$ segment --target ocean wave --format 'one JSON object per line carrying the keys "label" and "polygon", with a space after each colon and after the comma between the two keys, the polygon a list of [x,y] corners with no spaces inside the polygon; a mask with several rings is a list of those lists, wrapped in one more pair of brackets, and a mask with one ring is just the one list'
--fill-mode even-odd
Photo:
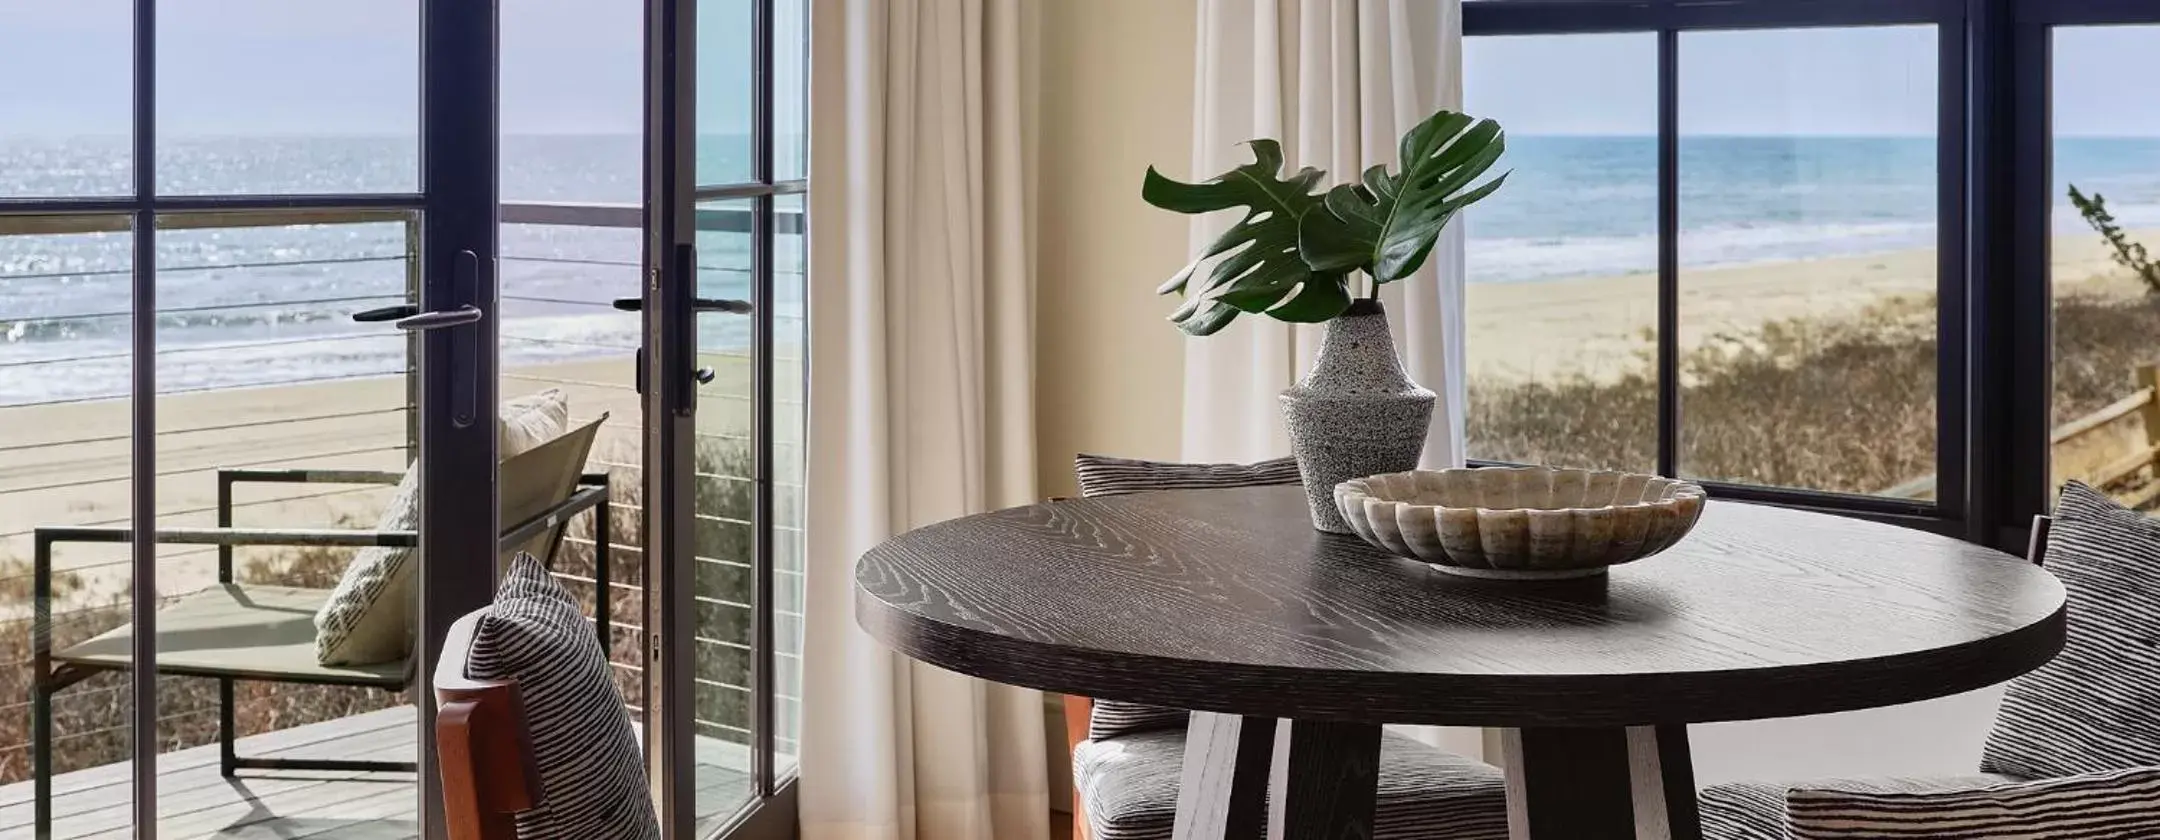
{"label": "ocean wave", "polygon": [[[349,324],[352,312],[370,305],[365,303],[341,303],[336,306],[290,306],[262,308],[162,313],[157,318],[157,330],[161,333],[188,331],[216,331],[229,336],[241,336],[265,330],[284,330],[314,325]],[[83,315],[44,317],[0,317],[0,343],[15,344],[42,342],[76,341],[88,338],[128,334],[131,326],[127,313],[91,313]]]}
{"label": "ocean wave", "polygon": [[[1684,229],[1679,238],[1680,263],[1686,269],[1800,260],[1927,248],[1935,245],[1935,226],[1931,223],[1889,222],[1779,225],[1721,225]],[[1617,275],[1655,271],[1658,243],[1655,232],[1632,236],[1471,238],[1466,249],[1470,282],[1521,282],[1572,277]]]}
{"label": "ocean wave", "polygon": [[[157,393],[174,394],[217,389],[283,386],[317,382],[404,375],[410,364],[405,336],[384,326],[371,328],[346,322],[334,330],[253,340],[237,339],[226,329],[162,335],[155,350]],[[125,333],[115,336],[74,335],[66,341],[0,343],[0,407],[122,398],[128,394],[133,359]],[[505,318],[500,327],[500,364],[503,369],[631,355],[641,342],[641,325],[634,313],[605,313]],[[701,352],[740,350],[750,345],[749,319],[738,317],[701,317],[697,339]]]}

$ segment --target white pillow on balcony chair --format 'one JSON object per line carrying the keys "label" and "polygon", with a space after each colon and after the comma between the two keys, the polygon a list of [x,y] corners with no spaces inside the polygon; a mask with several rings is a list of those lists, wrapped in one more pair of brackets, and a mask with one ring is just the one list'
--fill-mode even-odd
{"label": "white pillow on balcony chair", "polygon": [[[317,660],[322,665],[365,665],[402,660],[411,653],[415,619],[413,575],[415,564],[407,562],[416,550],[408,547],[370,547],[357,553],[315,618]],[[503,403],[499,416],[498,458],[507,458],[531,450],[565,433],[570,425],[566,394],[559,389],[550,389]],[[381,531],[415,531],[419,520],[417,463],[409,467],[374,528]]]}

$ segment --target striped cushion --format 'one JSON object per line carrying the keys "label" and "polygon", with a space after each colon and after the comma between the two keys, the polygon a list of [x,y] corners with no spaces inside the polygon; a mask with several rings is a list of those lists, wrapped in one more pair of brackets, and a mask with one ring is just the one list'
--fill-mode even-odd
{"label": "striped cushion", "polygon": [[1287,457],[1246,464],[1197,464],[1117,458],[1082,453],[1075,458],[1075,470],[1082,495],[1088,497],[1103,497],[1162,490],[1235,488],[1274,485],[1299,484],[1301,479],[1295,459]]}
{"label": "striped cushion", "polygon": [[[1383,733],[1373,840],[1504,840],[1508,837],[1504,783],[1501,772],[1492,766],[1458,756],[1393,733]],[[1083,796],[1092,840],[1158,840],[1171,837],[1183,757],[1183,730],[1136,733],[1111,740],[1083,742],[1074,753],[1074,784]]]}
{"label": "striped cushion", "polygon": [[477,626],[465,675],[470,679],[515,681],[524,704],[543,792],[539,806],[516,816],[517,836],[523,840],[656,840],[660,835],[641,752],[625,703],[613,683],[607,658],[574,598],[529,554],[519,553],[509,565],[494,601]]}
{"label": "striped cushion", "polygon": [[[1742,782],[1712,785],[1699,792],[1698,803],[1704,840],[1784,840],[1787,836],[1787,798],[1796,785],[1765,782]],[[1974,790],[2019,780],[2007,776],[1983,774],[1979,775],[1926,778],[1843,779],[1802,783],[1800,787],[1884,793],[1917,793]]]}
{"label": "striped cushion", "polygon": [[2074,481],[2064,488],[2057,518],[2047,540],[2047,568],[2062,580],[2067,591],[2071,619],[2065,650],[2050,663],[2011,682],[1983,754],[1982,769],[2035,779],[2160,765],[2160,672],[2160,539],[2160,522],[2121,507],[2095,489]]}
{"label": "striped cushion", "polygon": [[1917,837],[1969,840],[2145,840],[2160,836],[2160,768],[2137,768],[1949,792],[1911,793],[1795,789],[1788,798],[1790,837],[1794,840],[1876,840]]}
{"label": "striped cushion", "polygon": [[[1298,484],[1301,480],[1295,460],[1289,457],[1248,464],[1193,464],[1139,460],[1082,454],[1075,458],[1075,470],[1082,496],[1093,498],[1163,490],[1229,488],[1271,485]],[[1094,704],[1088,732],[1091,739],[1111,738],[1124,733],[1171,727],[1182,729],[1187,718],[1184,711],[1121,701],[1100,701]]]}

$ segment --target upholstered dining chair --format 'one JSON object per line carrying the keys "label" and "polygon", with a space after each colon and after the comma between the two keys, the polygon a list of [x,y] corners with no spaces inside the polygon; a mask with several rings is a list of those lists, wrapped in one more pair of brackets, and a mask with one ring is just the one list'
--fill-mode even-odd
{"label": "upholstered dining chair", "polygon": [[[1064,704],[1067,739],[1073,755],[1074,795],[1074,837],[1080,840],[1154,840],[1171,837],[1186,737],[1187,711],[1069,696]],[[1374,840],[1504,840],[1508,837],[1503,776],[1498,769],[1394,733],[1385,734],[1382,745]],[[1082,497],[1095,498],[1150,491],[1189,490],[1297,484],[1301,480],[1296,463],[1286,458],[1247,464],[1196,464],[1136,460],[1084,454],[1074,464]]]}
{"label": "upholstered dining chair", "polygon": [[1938,777],[1833,779],[1796,782],[1743,782],[1708,786],[1699,797],[1705,840],[1859,840],[1889,836],[1960,838],[2049,838],[2053,840],[2160,837],[2160,710],[2144,700],[2160,660],[2150,640],[2160,637],[2160,522],[2125,508],[2089,486],[2074,482],[2065,487],[2055,516],[2035,519],[2027,558],[2054,571],[2068,590],[2071,621],[2068,642],[2054,661],[2010,682],[1976,773]]}

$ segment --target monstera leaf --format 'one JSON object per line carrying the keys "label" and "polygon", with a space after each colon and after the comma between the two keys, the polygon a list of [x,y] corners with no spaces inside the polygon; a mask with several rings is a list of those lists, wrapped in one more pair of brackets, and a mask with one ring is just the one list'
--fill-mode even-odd
{"label": "monstera leaf", "polygon": [[[1315,271],[1300,253],[1300,221],[1309,215],[1320,215],[1321,196],[1313,192],[1324,173],[1309,167],[1283,178],[1283,154],[1277,141],[1262,139],[1248,143],[1256,160],[1201,183],[1185,183],[1168,178],[1149,167],[1141,197],[1156,207],[1190,215],[1244,207],[1246,214],[1158,290],[1160,294],[1187,293],[1185,302],[1170,318],[1185,332],[1199,337],[1219,331],[1241,313],[1263,313],[1285,321],[1322,322],[1339,315],[1350,304],[1344,278],[1349,268]],[[1204,267],[1207,275],[1196,290],[1190,284]]]}
{"label": "monstera leaf", "polygon": [[1400,141],[1400,174],[1390,175],[1382,165],[1367,169],[1361,183],[1337,185],[1325,195],[1324,210],[1301,216],[1299,246],[1303,260],[1315,271],[1365,271],[1381,284],[1405,278],[1421,267],[1446,224],[1463,208],[1499,189],[1506,175],[1465,191],[1465,187],[1488,170],[1504,151],[1504,134],[1497,123],[1443,110],[1416,126]]}

